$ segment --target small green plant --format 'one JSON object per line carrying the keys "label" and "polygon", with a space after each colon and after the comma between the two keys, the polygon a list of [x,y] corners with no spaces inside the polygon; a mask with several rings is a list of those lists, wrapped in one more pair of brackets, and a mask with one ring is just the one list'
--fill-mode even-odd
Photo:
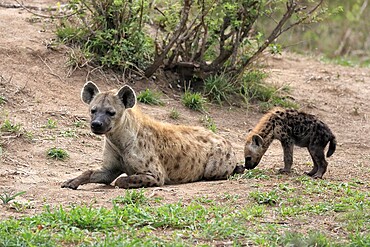
{"label": "small green plant", "polygon": [[53,147],[55,148],[50,148],[47,153],[47,156],[50,158],[57,160],[62,160],[62,161],[68,158],[69,157],[68,152],[61,148],[59,148]]}
{"label": "small green plant", "polygon": [[205,125],[204,126],[213,132],[216,133],[217,129],[216,125],[212,117],[208,115],[206,115],[201,118],[201,122]]}
{"label": "small green plant", "polygon": [[53,129],[57,128],[57,121],[56,121],[52,119],[48,118],[47,121],[46,125],[43,126],[44,128]]}
{"label": "small green plant", "polygon": [[82,120],[77,120],[72,124],[77,128],[82,128],[86,126],[86,121]]}
{"label": "small green plant", "polygon": [[230,177],[229,179],[232,180],[249,179],[269,179],[270,177],[269,175],[265,174],[265,171],[258,169],[253,169],[251,170],[244,170],[246,171],[242,174],[236,174]]}
{"label": "small green plant", "polygon": [[203,111],[205,110],[205,106],[206,100],[201,93],[198,92],[194,93],[187,91],[186,91],[182,97],[182,103],[187,107],[193,110],[199,111]]}
{"label": "small green plant", "polygon": [[6,119],[2,125],[1,127],[1,131],[12,133],[19,133],[21,129],[21,124],[14,124],[8,119]]}
{"label": "small green plant", "polygon": [[0,194],[0,200],[1,200],[3,204],[7,204],[11,201],[15,199],[17,197],[22,195],[26,193],[27,192],[23,191],[15,193],[11,191],[10,192],[6,191]]}
{"label": "small green plant", "polygon": [[125,195],[123,196],[118,196],[117,198],[113,199],[113,203],[118,204],[123,204],[125,205],[130,204],[141,205],[146,203],[147,201],[148,203],[148,199],[145,195],[143,190],[126,190]]}
{"label": "small green plant", "polygon": [[275,190],[273,190],[269,192],[264,192],[254,191],[249,194],[251,198],[252,198],[259,204],[263,204],[274,205],[278,203],[279,199],[279,197]]}
{"label": "small green plant", "polygon": [[75,130],[71,129],[69,129],[67,130],[61,131],[60,134],[62,137],[66,137],[77,138],[78,136]]}
{"label": "small green plant", "polygon": [[172,108],[170,113],[169,116],[170,118],[175,120],[179,119],[180,113],[174,108]]}
{"label": "small green plant", "polygon": [[240,88],[240,94],[244,99],[246,103],[257,103],[260,105],[261,111],[266,111],[275,106],[280,106],[286,108],[296,108],[300,107],[295,102],[291,101],[287,95],[290,89],[287,85],[280,88],[275,87],[267,84],[264,81],[267,75],[263,72],[258,70],[253,70],[248,72],[243,75],[242,82]]}
{"label": "small green plant", "polygon": [[234,86],[230,81],[228,77],[224,74],[220,74],[222,75],[217,75],[211,76],[205,79],[204,82],[204,90],[205,96],[207,96],[211,101],[215,101],[219,104],[221,105],[225,101],[229,103],[229,97],[237,91]]}
{"label": "small green plant", "polygon": [[137,97],[138,101],[146,104],[153,105],[164,105],[163,101],[161,99],[161,93],[157,92],[158,91],[153,91],[149,89],[145,89],[147,90],[140,92],[138,96]]}
{"label": "small green plant", "polygon": [[2,105],[6,103],[7,101],[7,99],[3,96],[0,95],[0,105]]}

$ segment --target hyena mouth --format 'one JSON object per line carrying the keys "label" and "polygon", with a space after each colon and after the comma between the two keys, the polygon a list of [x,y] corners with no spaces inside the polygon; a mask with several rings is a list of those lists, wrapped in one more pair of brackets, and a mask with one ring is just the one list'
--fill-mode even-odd
{"label": "hyena mouth", "polygon": [[249,170],[254,169],[258,164],[258,162],[254,162],[254,163],[249,161],[247,162],[246,160],[245,164],[245,168]]}
{"label": "hyena mouth", "polygon": [[91,129],[94,134],[99,135],[103,135],[109,132],[112,128],[113,127],[109,127],[107,130],[95,129]]}

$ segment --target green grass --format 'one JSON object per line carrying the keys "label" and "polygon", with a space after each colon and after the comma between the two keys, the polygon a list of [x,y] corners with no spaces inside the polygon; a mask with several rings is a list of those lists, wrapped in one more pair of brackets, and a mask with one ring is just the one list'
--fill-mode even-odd
{"label": "green grass", "polygon": [[0,194],[0,199],[3,204],[7,204],[12,201],[17,197],[26,193],[25,191],[20,191],[22,192],[15,193],[12,191],[5,191],[1,193]]}
{"label": "green grass", "polygon": [[169,112],[169,117],[172,119],[176,120],[179,119],[180,115],[180,114],[177,109],[173,108],[172,107],[170,114]]}
{"label": "green grass", "polygon": [[199,111],[203,111],[205,110],[205,106],[206,100],[200,92],[193,93],[189,91],[186,91],[183,95],[181,101],[182,99],[182,103],[187,107],[193,110]]}
{"label": "green grass", "polygon": [[57,128],[57,121],[49,118],[48,117],[46,125],[43,126],[44,128],[53,129]]}
{"label": "green grass", "polygon": [[146,104],[153,105],[164,105],[163,101],[161,99],[161,93],[156,91],[153,91],[149,89],[144,90],[146,91],[141,91],[137,97],[138,101]]}
{"label": "green grass", "polygon": [[0,95],[0,105],[2,105],[6,103],[7,101],[7,99],[3,96]]}
{"label": "green grass", "polygon": [[217,127],[212,117],[208,115],[204,115],[203,117],[202,115],[201,121],[205,127],[215,133],[217,132]]}
{"label": "green grass", "polygon": [[240,90],[240,94],[248,104],[255,103],[259,105],[262,112],[266,111],[270,109],[275,106],[280,106],[286,108],[292,108],[296,109],[300,106],[288,97],[290,89],[287,85],[280,88],[276,88],[276,87],[266,83],[264,81],[268,74],[258,70],[251,70],[253,71],[246,72],[243,76],[241,85]]}
{"label": "green grass", "polygon": [[[47,205],[41,213],[28,217],[0,221],[0,246],[213,246],[227,243],[231,246],[353,246],[365,247],[370,245],[370,205],[368,185],[355,182],[341,182],[296,178],[284,183],[252,183],[257,178],[242,179],[238,181],[246,183],[246,191],[238,194],[231,190],[229,193],[216,193],[165,204],[161,198],[146,197],[146,189],[134,190],[124,190],[122,195],[113,199],[110,207],[74,204],[66,207],[58,206],[53,208]],[[20,205],[20,210],[27,211],[29,207]],[[312,193],[317,186],[324,191]],[[272,179],[278,179],[278,175],[271,175]],[[260,171],[253,176],[261,175]]]}
{"label": "green grass", "polygon": [[54,148],[50,148],[47,152],[47,156],[50,158],[57,160],[62,160],[62,161],[68,158],[69,157],[68,152],[61,148],[56,148],[55,146]]}
{"label": "green grass", "polygon": [[17,124],[13,123],[8,119],[6,119],[3,124],[2,124],[0,129],[2,129],[0,130],[4,132],[15,133],[19,133],[21,130],[21,124]]}
{"label": "green grass", "polygon": [[238,91],[237,90],[234,86],[230,81],[231,81],[226,75],[222,74],[220,75],[210,76],[204,80],[204,90],[205,96],[206,96],[212,101],[216,102],[221,105],[225,101],[229,103],[229,98]]}

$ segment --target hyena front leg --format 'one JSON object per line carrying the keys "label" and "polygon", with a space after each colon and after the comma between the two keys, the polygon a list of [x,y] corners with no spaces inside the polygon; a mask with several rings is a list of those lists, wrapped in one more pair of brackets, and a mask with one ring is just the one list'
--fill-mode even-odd
{"label": "hyena front leg", "polygon": [[293,149],[294,145],[292,141],[288,140],[282,140],[281,143],[283,148],[284,158],[284,168],[279,169],[279,173],[290,173],[293,161]]}
{"label": "hyena front leg", "polygon": [[89,170],[84,172],[79,176],[75,178],[71,179],[68,180],[63,183],[61,187],[64,188],[68,188],[76,190],[80,185],[82,185],[90,183],[94,183],[109,184],[115,180],[118,176],[122,174],[122,172],[118,170],[110,170],[104,167],[98,170]]}
{"label": "hyena front leg", "polygon": [[136,188],[149,187],[160,186],[164,185],[164,179],[163,175],[159,174],[155,175],[153,174],[147,173],[145,174],[138,174],[132,175],[125,177],[119,177],[115,182],[115,186],[122,188],[128,189],[131,188]]}

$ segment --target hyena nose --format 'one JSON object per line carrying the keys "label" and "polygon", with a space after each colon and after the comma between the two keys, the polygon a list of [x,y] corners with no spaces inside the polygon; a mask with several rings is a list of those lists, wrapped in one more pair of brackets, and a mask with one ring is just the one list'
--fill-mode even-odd
{"label": "hyena nose", "polygon": [[94,129],[100,129],[102,127],[103,123],[100,121],[92,121],[91,124],[91,128]]}

